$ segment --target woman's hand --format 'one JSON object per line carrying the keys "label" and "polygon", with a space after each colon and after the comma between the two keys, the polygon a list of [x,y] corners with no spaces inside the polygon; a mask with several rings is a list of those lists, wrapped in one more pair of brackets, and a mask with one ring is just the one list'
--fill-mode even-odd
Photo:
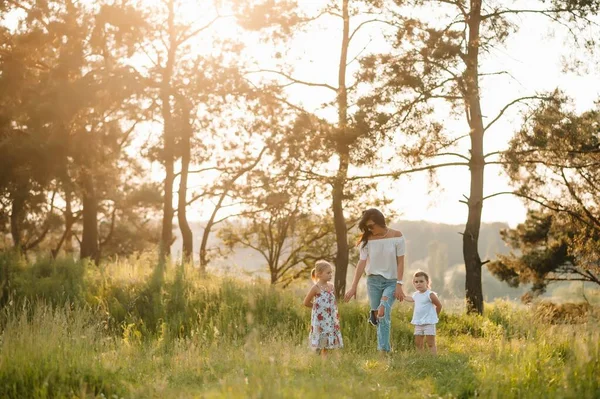
{"label": "woman's hand", "polygon": [[356,296],[357,287],[360,279],[364,272],[367,263],[366,259],[359,261],[356,268],[353,280],[351,287],[346,293],[344,297],[344,301],[347,302],[351,299]]}
{"label": "woman's hand", "polygon": [[405,296],[402,286],[399,284],[397,284],[394,294],[395,298],[399,301],[401,302],[404,300]]}
{"label": "woman's hand", "polygon": [[351,298],[356,296],[356,291],[357,291],[355,287],[351,287],[346,293],[344,297],[345,302],[348,302]]}

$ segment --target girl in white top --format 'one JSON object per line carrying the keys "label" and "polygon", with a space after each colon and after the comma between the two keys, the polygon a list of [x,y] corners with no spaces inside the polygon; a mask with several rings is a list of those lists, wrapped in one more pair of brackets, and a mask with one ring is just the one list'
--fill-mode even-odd
{"label": "girl in white top", "polygon": [[402,278],[404,270],[405,242],[404,237],[400,231],[388,228],[383,214],[378,210],[373,208],[364,211],[358,227],[363,233],[359,243],[360,257],[351,287],[345,295],[345,300],[349,301],[355,295],[359,281],[365,271],[367,275],[367,290],[371,310],[368,320],[373,326],[377,326],[377,349],[384,352],[391,352],[390,338],[391,316],[391,308],[395,299],[402,301],[405,297],[402,287]]}
{"label": "girl in white top", "polygon": [[436,294],[430,290],[430,279],[427,273],[423,271],[417,271],[413,277],[413,284],[416,290],[411,297],[406,297],[405,301],[415,303],[411,324],[415,325],[415,346],[421,351],[424,347],[425,340],[433,354],[437,354],[435,338],[436,332],[436,324],[439,320],[438,316],[442,308],[442,304]]}

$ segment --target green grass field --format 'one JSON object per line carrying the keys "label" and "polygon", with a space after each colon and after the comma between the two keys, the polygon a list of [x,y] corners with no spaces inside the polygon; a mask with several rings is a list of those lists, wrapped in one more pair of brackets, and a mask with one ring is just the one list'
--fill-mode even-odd
{"label": "green grass field", "polygon": [[26,262],[13,256],[2,256],[0,266],[6,282],[0,319],[0,398],[102,397],[107,398],[201,398],[224,397],[277,398],[345,397],[350,398],[423,398],[600,398],[600,327],[598,307],[586,306],[583,312],[566,311],[542,304],[527,307],[507,302],[487,303],[485,316],[467,316],[449,306],[438,326],[438,357],[413,351],[410,305],[395,305],[392,325],[394,353],[386,357],[376,353],[375,330],[366,323],[367,303],[355,302],[339,306],[346,347],[324,360],[306,348],[310,309],[301,307],[302,291],[274,289],[264,283],[212,277],[202,278],[193,270],[175,266],[163,267],[145,258],[132,262],[117,262],[100,268],[67,260]]}

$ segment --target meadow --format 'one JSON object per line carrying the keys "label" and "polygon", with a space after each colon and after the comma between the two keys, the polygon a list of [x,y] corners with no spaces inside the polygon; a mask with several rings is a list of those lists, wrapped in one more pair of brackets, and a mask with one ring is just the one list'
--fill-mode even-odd
{"label": "meadow", "polygon": [[597,295],[582,305],[559,305],[541,301],[528,306],[506,301],[487,302],[484,316],[465,315],[460,306],[446,306],[438,326],[438,357],[414,352],[409,305],[395,305],[392,324],[393,354],[384,357],[375,351],[375,330],[366,322],[367,306],[363,300],[340,305],[342,332],[346,347],[324,360],[306,348],[310,310],[301,306],[304,292],[300,288],[283,290],[257,280],[198,275],[195,269],[174,264],[161,264],[151,255],[96,266],[67,259],[41,258],[27,261],[15,254],[0,254],[0,272],[2,276],[0,323],[0,398],[238,398],[304,398],[321,397],[350,398],[415,398],[600,398],[600,312]]}

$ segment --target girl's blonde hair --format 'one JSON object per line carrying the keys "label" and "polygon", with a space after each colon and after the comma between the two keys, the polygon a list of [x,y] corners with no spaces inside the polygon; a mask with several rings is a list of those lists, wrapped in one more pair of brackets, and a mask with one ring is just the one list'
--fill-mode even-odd
{"label": "girl's blonde hair", "polygon": [[311,277],[312,281],[316,283],[318,280],[317,276],[321,273],[328,268],[334,269],[333,268],[333,266],[328,262],[324,260],[320,260],[315,263],[315,267],[312,269],[311,273]]}
{"label": "girl's blonde hair", "polygon": [[413,279],[417,277],[424,277],[427,283],[427,287],[430,288],[431,288],[431,281],[429,276],[427,272],[420,270],[419,270],[415,272],[413,276]]}

